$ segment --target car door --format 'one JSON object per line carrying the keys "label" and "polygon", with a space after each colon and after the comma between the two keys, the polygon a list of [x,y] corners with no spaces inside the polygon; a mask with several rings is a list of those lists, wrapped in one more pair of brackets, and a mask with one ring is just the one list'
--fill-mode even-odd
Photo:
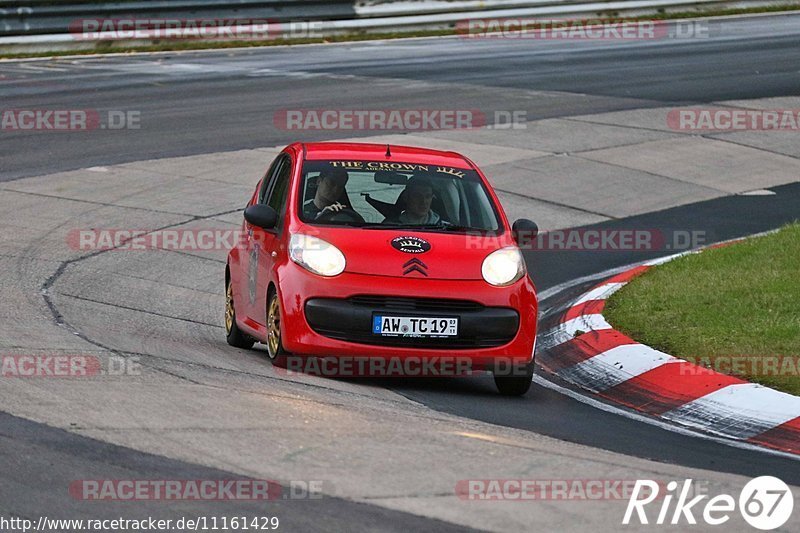
{"label": "car door", "polygon": [[280,252],[280,236],[283,229],[286,212],[286,202],[292,170],[292,158],[286,153],[280,155],[271,168],[256,201],[270,206],[280,215],[275,228],[267,230],[246,223],[247,240],[245,280],[247,280],[245,294],[247,305],[247,316],[256,323],[256,328],[261,332],[266,325],[266,314],[267,292],[270,282],[274,277],[274,266]]}

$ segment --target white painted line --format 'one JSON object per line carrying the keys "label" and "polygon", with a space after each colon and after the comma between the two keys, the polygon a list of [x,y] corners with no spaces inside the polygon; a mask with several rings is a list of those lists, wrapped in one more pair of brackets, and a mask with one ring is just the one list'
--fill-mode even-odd
{"label": "white painted line", "polygon": [[61,72],[70,70],[67,68],[50,66],[48,65],[40,65],[24,64],[20,64],[17,68],[43,73],[51,73],[54,71],[59,71]]}
{"label": "white painted line", "polygon": [[738,195],[745,196],[764,196],[773,195],[777,194],[773,191],[763,189],[754,190],[738,193]]}
{"label": "white painted line", "polygon": [[627,283],[608,283],[599,286],[586,293],[573,303],[572,307],[588,301],[597,300],[605,300],[618,290],[622,288]]}
{"label": "white painted line", "polygon": [[[616,408],[579,392],[567,389],[535,374],[533,381],[588,405],[662,428],[676,433],[694,436],[734,447],[799,460],[800,456],[738,441],[754,437],[800,416],[800,397],[780,392],[760,385],[748,383],[728,386],[659,416],[663,421],[638,414],[623,408]],[[593,392],[600,392],[662,365],[677,363],[683,360],[641,344],[619,346],[556,373],[561,379]],[[602,329],[612,329],[601,314],[590,314],[571,319],[542,334],[544,341],[550,348],[574,338],[576,332]],[[697,253],[709,247],[705,247],[640,263],[613,269],[560,284],[540,294],[540,301],[552,297],[569,288],[596,279],[607,278],[640,265],[658,265],[691,253]],[[562,312],[582,302],[606,298],[628,282],[603,284],[582,295],[579,299],[556,310],[549,308],[543,314]],[[777,229],[720,242],[721,244],[774,233]],[[688,430],[681,426],[696,428],[727,438],[720,438]]]}
{"label": "white painted line", "polygon": [[655,266],[663,264],[683,256],[692,253],[696,253],[700,250],[694,251],[695,250],[688,252],[684,252],[663,257],[648,261],[643,263],[643,265],[650,266]]}
{"label": "white painted line", "polygon": [[556,384],[535,373],[532,381],[538,385],[566,396],[576,401],[600,410],[639,422],[647,424],[669,432],[710,441],[735,448],[771,455],[793,460],[800,461],[800,456],[744,442],[732,440],[702,433],[694,430],[674,425],[674,423],[669,423],[600,401],[584,394]]}
{"label": "white painted line", "polygon": [[575,337],[576,333],[609,329],[612,329],[611,325],[607,323],[601,314],[589,314],[580,316],[565,322],[545,334],[553,337],[553,340],[557,341],[553,346],[567,341]]}
{"label": "white painted line", "polygon": [[670,355],[641,344],[630,344],[616,347],[592,357],[558,372],[559,377],[595,392],[603,391],[676,359]]}
{"label": "white painted line", "polygon": [[[540,302],[544,301],[560,293],[577,285],[600,279],[608,278],[626,271],[639,265],[641,263],[634,263],[617,267],[594,274],[588,275],[556,285],[540,292],[538,295]],[[568,307],[572,307],[571,303]]]}
{"label": "white painted line", "polygon": [[[600,279],[606,279],[641,265],[651,266],[661,264],[686,254],[700,251],[708,247],[706,247],[677,254],[672,254],[655,259],[650,261],[633,263],[619,267],[612,268],[595,274],[592,274],[564,282],[540,292],[538,295],[540,303],[564,291],[581,284]],[[739,240],[743,238],[753,238],[775,233],[780,230],[776,229],[714,243],[712,244],[715,245]],[[567,308],[573,306],[568,304]],[[542,312],[546,313],[549,309]]]}
{"label": "white painted line", "polygon": [[693,427],[701,427],[716,434],[746,439],[762,433],[800,416],[800,397],[774,390],[757,384],[747,383],[730,385],[663,414],[663,418]]}

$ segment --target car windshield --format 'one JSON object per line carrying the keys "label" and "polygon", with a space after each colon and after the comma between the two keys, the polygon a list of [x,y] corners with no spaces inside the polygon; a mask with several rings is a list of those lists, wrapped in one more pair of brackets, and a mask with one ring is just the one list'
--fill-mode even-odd
{"label": "car windshield", "polygon": [[365,160],[332,160],[328,161],[305,161],[302,173],[300,219],[312,224],[357,226],[372,229],[385,229],[403,227],[448,231],[478,230],[483,231],[499,231],[500,225],[497,210],[480,177],[475,170],[424,164],[396,162],[377,162]]}

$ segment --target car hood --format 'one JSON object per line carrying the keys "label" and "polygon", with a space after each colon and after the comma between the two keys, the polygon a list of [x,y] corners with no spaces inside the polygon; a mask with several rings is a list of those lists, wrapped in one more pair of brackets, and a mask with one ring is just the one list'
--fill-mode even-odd
{"label": "car hood", "polygon": [[346,272],[371,275],[413,279],[469,280],[483,280],[481,270],[484,259],[493,251],[514,244],[509,232],[490,236],[473,234],[396,230],[369,230],[353,228],[315,228],[317,236],[336,246],[344,253],[346,260]]}

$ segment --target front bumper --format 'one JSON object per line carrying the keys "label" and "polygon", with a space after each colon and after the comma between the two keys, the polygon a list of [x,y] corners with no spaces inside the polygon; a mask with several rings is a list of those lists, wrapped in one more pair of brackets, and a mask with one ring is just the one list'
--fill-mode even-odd
{"label": "front bumper", "polygon": [[[476,302],[470,307],[470,301],[452,300],[453,306],[446,300],[432,300],[392,297],[370,297],[357,296],[349,299],[315,298],[307,300],[305,306],[305,318],[314,331],[329,338],[371,345],[425,348],[430,349],[464,349],[502,346],[512,341],[519,329],[519,312],[510,308],[485,307]],[[452,338],[401,337],[375,335],[371,332],[374,315],[414,317],[454,317],[459,319],[459,334]]]}
{"label": "front bumper", "polygon": [[[451,355],[468,358],[477,364],[491,365],[498,358],[519,362],[532,361],[538,309],[535,288],[527,276],[512,286],[499,288],[480,281],[413,279],[345,273],[330,279],[317,276],[289,262],[279,269],[278,276],[283,315],[282,332],[284,347],[295,355],[314,355],[393,358]],[[451,339],[403,339],[371,335],[371,321],[374,312],[400,316],[458,316],[460,320],[459,337]],[[390,304],[400,300],[446,300],[473,303],[473,309],[457,306],[445,315],[434,309],[402,309],[386,305],[387,297]]]}

